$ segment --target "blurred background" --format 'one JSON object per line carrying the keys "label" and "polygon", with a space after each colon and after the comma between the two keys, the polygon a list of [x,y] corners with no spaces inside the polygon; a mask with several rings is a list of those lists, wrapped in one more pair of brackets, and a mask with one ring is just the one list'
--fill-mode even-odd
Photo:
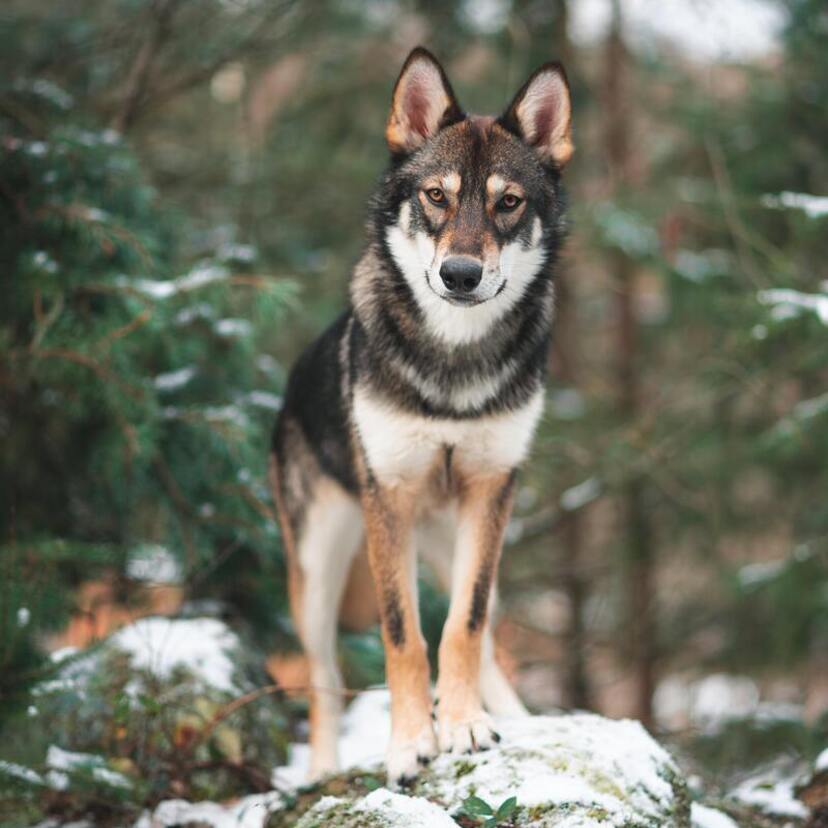
{"label": "blurred background", "polygon": [[[250,687],[307,683],[287,610],[280,542],[265,478],[269,436],[291,361],[344,307],[349,270],[360,253],[366,200],[385,165],[384,125],[393,82],[410,47],[424,43],[442,60],[465,109],[499,113],[535,66],[551,58],[564,62],[573,89],[576,154],[565,175],[571,202],[571,234],[559,273],[559,305],[547,406],[531,461],[522,476],[502,567],[501,659],[531,709],[579,708],[638,719],[676,745],[691,767],[718,780],[761,762],[812,757],[828,739],[828,62],[828,7],[820,0],[147,0],[6,0],[0,8],[0,741],[0,814],[32,818],[44,804],[19,768],[60,767],[49,746],[93,753],[137,783],[118,808],[170,796],[253,789],[302,731],[302,693],[268,694],[254,714],[267,717],[267,747],[228,734],[190,777],[174,771],[194,758],[199,729],[155,686],[135,696],[129,665],[104,670],[85,697],[71,671],[110,634],[146,615],[217,624],[245,652]],[[383,682],[378,630],[364,622],[356,588],[345,603],[342,651],[349,688]],[[422,572],[424,626],[435,647],[447,602]],[[216,709],[200,697],[188,700],[211,722]],[[226,756],[243,768],[215,781]],[[102,775],[92,774],[82,795],[87,806]]]}

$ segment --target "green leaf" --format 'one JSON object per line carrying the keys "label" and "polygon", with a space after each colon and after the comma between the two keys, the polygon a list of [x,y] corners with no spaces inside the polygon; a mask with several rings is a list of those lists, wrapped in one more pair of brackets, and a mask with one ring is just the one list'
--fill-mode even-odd
{"label": "green leaf", "polygon": [[474,816],[487,816],[495,814],[492,808],[487,802],[476,796],[472,795],[467,798],[463,803],[462,807],[467,814]]}
{"label": "green leaf", "polygon": [[493,816],[486,819],[483,824],[483,828],[496,828],[498,822],[497,818]]}
{"label": "green leaf", "polygon": [[495,816],[497,821],[508,819],[515,811],[517,803],[517,798],[512,796],[503,801],[497,810]]}
{"label": "green leaf", "polygon": [[381,785],[380,781],[375,777],[370,775],[362,777],[362,781],[364,785],[369,791],[373,791],[379,789]]}

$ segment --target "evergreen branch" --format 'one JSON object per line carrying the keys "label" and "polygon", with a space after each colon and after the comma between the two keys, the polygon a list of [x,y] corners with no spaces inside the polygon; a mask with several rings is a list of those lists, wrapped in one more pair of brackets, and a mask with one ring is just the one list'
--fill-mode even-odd
{"label": "evergreen branch", "polygon": [[241,495],[242,499],[263,517],[267,521],[272,522],[276,522],[276,516],[270,506],[255,495],[250,487],[241,484],[227,488],[230,491],[234,491]]}
{"label": "evergreen branch", "polygon": [[267,10],[265,14],[244,37],[240,38],[233,46],[211,62],[188,73],[182,75],[156,91],[153,102],[156,106],[165,103],[181,94],[210,80],[215,73],[229,62],[250,51],[266,28],[277,15],[283,13],[282,6],[290,3],[276,5]]}
{"label": "evergreen branch", "polygon": [[34,351],[38,348],[46,334],[60,315],[64,307],[63,293],[58,293],[48,313],[43,313],[42,296],[39,287],[35,292],[33,304],[33,313],[36,325],[35,332],[29,347],[30,351]]}
{"label": "evergreen branch", "polygon": [[150,253],[135,235],[124,227],[101,219],[92,208],[85,204],[79,203],[71,203],[67,205],[62,205],[51,203],[43,206],[36,214],[37,219],[48,213],[55,213],[67,219],[80,222],[89,227],[98,240],[104,239],[109,241],[101,230],[106,230],[115,238],[133,249],[141,260],[143,266],[149,270],[153,268],[153,259]]}
{"label": "evergreen branch", "polygon": [[155,0],[151,6],[152,20],[149,35],[140,48],[127,76],[126,89],[121,106],[112,121],[113,128],[124,134],[133,125],[147,90],[154,63],[171,33],[173,18],[180,0]]}
{"label": "evergreen branch", "polygon": [[305,685],[285,686],[275,683],[257,688],[244,694],[229,702],[216,711],[201,731],[195,735],[188,747],[191,753],[200,744],[208,740],[216,728],[231,715],[240,709],[266,696],[271,695],[321,693],[340,696],[346,698],[354,698],[366,691],[343,688],[324,687],[315,685]]}
{"label": "evergreen branch", "polygon": [[95,344],[96,348],[107,349],[116,341],[130,334],[144,325],[151,319],[153,314],[151,309],[147,308],[131,320],[131,321],[108,333]]}
{"label": "evergreen branch", "polygon": [[62,348],[34,350],[30,354],[35,360],[48,359],[62,359],[87,368],[95,373],[101,381],[114,383],[125,393],[137,400],[143,399],[144,395],[143,390],[129,385],[122,380],[110,370],[89,356],[73,350]]}

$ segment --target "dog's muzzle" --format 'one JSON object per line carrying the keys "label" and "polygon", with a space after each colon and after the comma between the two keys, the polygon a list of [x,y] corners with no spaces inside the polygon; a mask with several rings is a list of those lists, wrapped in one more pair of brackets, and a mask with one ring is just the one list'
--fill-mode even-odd
{"label": "dog's muzzle", "polygon": [[482,264],[474,259],[462,256],[455,256],[444,259],[439,272],[442,281],[448,292],[447,298],[462,303],[473,303],[477,301],[473,295],[475,290],[481,282],[483,271]]}

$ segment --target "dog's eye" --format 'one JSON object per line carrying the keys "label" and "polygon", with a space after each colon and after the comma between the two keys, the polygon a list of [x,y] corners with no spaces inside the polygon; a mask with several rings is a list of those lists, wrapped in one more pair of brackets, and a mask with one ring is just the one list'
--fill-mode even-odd
{"label": "dog's eye", "polygon": [[496,206],[499,211],[509,212],[517,208],[522,201],[520,197],[510,193],[507,193],[499,200]]}
{"label": "dog's eye", "polygon": [[429,200],[435,205],[442,206],[445,204],[446,198],[445,193],[439,188],[430,188],[426,190],[426,194]]}

